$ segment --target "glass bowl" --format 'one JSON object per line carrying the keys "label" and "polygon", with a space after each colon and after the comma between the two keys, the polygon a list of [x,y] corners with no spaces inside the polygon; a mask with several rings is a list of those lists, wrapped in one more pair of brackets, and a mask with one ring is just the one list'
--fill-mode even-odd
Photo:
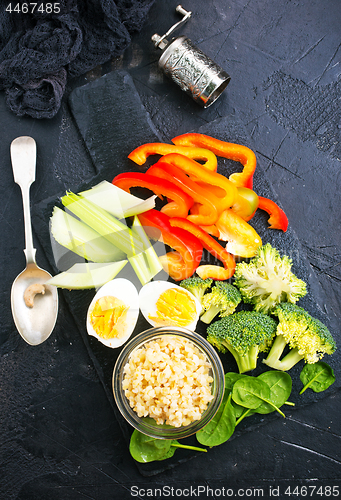
{"label": "glass bowl", "polygon": [[[181,327],[159,327],[149,329],[137,335],[125,345],[118,358],[114,367],[112,380],[114,397],[119,410],[130,425],[142,433],[155,438],[164,439],[181,439],[189,436],[197,432],[205,426],[214,417],[221,403],[224,393],[224,370],[219,357],[214,349],[201,335]],[[206,409],[201,414],[201,419],[192,421],[190,424],[178,427],[164,424],[158,424],[155,419],[148,417],[139,417],[130,405],[129,401],[122,386],[125,375],[124,368],[128,362],[133,351],[143,347],[146,343],[164,336],[169,336],[188,340],[198,349],[203,353],[206,359],[211,364],[209,374],[213,380],[210,387],[213,398],[207,405]]]}

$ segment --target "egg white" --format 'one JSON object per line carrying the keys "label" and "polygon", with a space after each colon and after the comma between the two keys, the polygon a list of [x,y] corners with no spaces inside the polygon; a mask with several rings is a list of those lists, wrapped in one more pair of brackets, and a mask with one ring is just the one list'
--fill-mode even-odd
{"label": "egg white", "polygon": [[196,317],[192,322],[184,327],[188,329],[194,331],[196,327],[201,311],[201,305],[194,295],[189,292],[185,289],[177,285],[170,282],[164,281],[152,281],[143,286],[139,293],[139,306],[142,313],[146,320],[153,326],[158,326],[149,316],[156,317],[156,303],[162,293],[167,290],[171,288],[176,288],[186,293],[195,301],[196,309]]}
{"label": "egg white", "polygon": [[[88,309],[86,325],[88,334],[95,337],[106,346],[113,348],[123,345],[129,338],[133,332],[137,322],[139,313],[139,299],[137,289],[129,280],[122,278],[118,278],[110,281],[101,287],[97,292],[90,304]],[[95,331],[90,322],[90,314],[97,300],[104,296],[112,296],[119,299],[126,304],[129,308],[126,315],[125,322],[126,326],[125,333],[122,337],[118,338],[105,339],[100,337]]]}

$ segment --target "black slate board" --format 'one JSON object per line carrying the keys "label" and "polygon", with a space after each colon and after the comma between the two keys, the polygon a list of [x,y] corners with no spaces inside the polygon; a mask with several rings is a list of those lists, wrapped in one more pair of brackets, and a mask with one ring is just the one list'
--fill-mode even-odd
{"label": "black slate board", "polygon": [[[138,145],[148,142],[160,141],[158,133],[142,105],[131,78],[127,72],[117,71],[104,76],[97,80],[75,90],[71,93],[69,101],[73,116],[95,167],[96,174],[92,179],[77,186],[70,186],[69,189],[76,192],[91,186],[104,179],[109,181],[120,172],[140,168],[127,159],[127,155]],[[287,233],[268,229],[267,214],[259,210],[251,222],[264,242],[268,242],[293,259],[293,271],[308,284],[309,294],[299,302],[313,315],[319,318],[328,325],[328,319],[316,299],[320,293],[318,283],[297,237],[289,226]],[[119,351],[105,347],[95,339],[87,335],[85,325],[86,311],[95,291],[70,292],[62,290],[62,294],[73,316],[106,392],[128,444],[132,429],[128,426],[116,407],[111,390],[111,381],[112,371]],[[243,144],[255,150],[254,145],[237,116],[230,116],[201,127],[197,131],[231,142]],[[33,214],[33,223],[39,239],[52,266],[58,272],[50,242],[48,223],[54,205],[58,203],[59,194],[36,205]],[[196,453],[185,450],[178,450],[173,458],[165,461],[137,465],[141,474],[146,476],[156,474],[195,457]],[[302,396],[297,396],[301,387],[299,376],[302,366],[298,365],[290,371],[293,381],[293,391],[290,399],[299,406],[313,402],[324,397],[324,393],[318,395],[309,390]],[[254,189],[259,195],[271,198],[279,203],[277,195],[267,181],[262,168],[258,164],[254,179]],[[274,418],[282,418],[275,414],[265,416],[254,415],[241,423],[233,438],[260,425],[265,424]],[[227,160],[219,160],[219,171],[228,176],[235,168],[235,163]],[[236,365],[229,355],[223,355],[222,360],[226,371],[236,371]],[[140,314],[134,334],[150,327]],[[337,352],[327,360],[336,371],[340,361]],[[120,275],[133,280],[139,286],[134,277],[123,270]],[[205,335],[205,330],[199,321],[198,332]],[[193,437],[183,442],[195,444],[197,440]],[[265,370],[260,362],[256,373]],[[339,386],[335,383],[332,390]]]}

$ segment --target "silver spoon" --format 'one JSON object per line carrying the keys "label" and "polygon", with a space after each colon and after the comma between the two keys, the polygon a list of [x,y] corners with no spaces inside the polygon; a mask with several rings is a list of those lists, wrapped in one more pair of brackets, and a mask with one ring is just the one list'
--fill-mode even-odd
{"label": "silver spoon", "polygon": [[37,266],[35,259],[36,250],[33,246],[33,242],[31,222],[29,193],[31,184],[35,181],[36,159],[36,143],[32,137],[22,136],[12,141],[10,150],[14,180],[20,187],[22,192],[26,247],[24,251],[27,265],[24,271],[18,275],[13,283],[11,291],[11,306],[14,321],[18,331],[24,340],[31,345],[37,345],[45,341],[50,335],[55,325],[58,311],[58,295],[57,288],[43,284],[52,277],[48,272]]}

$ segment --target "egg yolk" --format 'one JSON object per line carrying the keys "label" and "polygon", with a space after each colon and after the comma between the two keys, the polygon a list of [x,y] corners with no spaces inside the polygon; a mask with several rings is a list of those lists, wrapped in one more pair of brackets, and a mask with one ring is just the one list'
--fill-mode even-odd
{"label": "egg yolk", "polygon": [[149,316],[150,319],[154,321],[157,325],[186,326],[196,319],[196,304],[193,298],[189,296],[189,294],[184,291],[173,288],[170,288],[160,295],[156,303],[156,317]]}
{"label": "egg yolk", "polygon": [[125,332],[126,325],[125,321],[127,312],[129,308],[118,298],[111,296],[103,296],[97,300],[90,314],[90,323],[99,337],[106,339],[115,338],[119,338],[123,336]]}

